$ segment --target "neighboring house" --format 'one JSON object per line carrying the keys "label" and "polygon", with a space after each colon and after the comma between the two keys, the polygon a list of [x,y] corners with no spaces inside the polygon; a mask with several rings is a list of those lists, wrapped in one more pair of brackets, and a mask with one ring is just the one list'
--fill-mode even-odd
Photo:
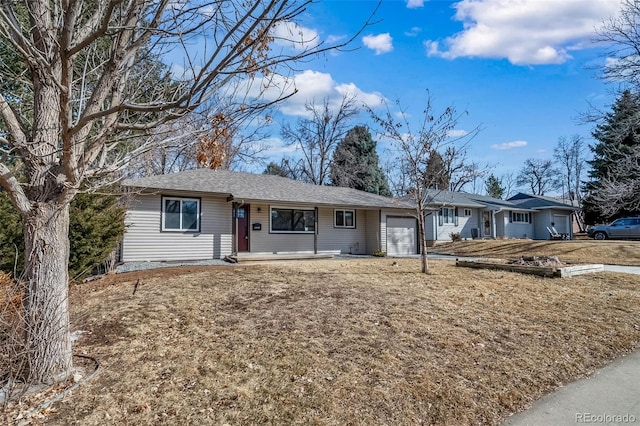
{"label": "neighboring house", "polygon": [[507,200],[503,200],[481,195],[446,191],[433,191],[428,197],[430,212],[426,217],[426,237],[428,241],[451,241],[451,234],[459,233],[462,238],[527,238],[541,240],[550,239],[548,228],[555,227],[559,233],[567,233],[571,239],[573,235],[570,217],[576,208],[551,198],[519,193]]}
{"label": "neighboring house", "polygon": [[557,198],[519,193],[514,196],[510,197],[509,201],[520,207],[530,209],[534,211],[535,239],[548,239],[549,235],[546,226],[553,227],[561,234],[568,234],[572,239],[574,234],[573,218],[580,208],[563,202]]}
{"label": "neighboring house", "polygon": [[392,255],[416,254],[418,249],[416,220],[411,205],[401,201],[348,188],[312,185],[272,175],[262,175],[218,170],[200,169],[124,181],[123,185],[135,194],[126,215],[126,230],[122,245],[121,260],[126,261],[166,261],[216,259],[235,254],[239,259],[278,255],[367,254],[380,250]]}

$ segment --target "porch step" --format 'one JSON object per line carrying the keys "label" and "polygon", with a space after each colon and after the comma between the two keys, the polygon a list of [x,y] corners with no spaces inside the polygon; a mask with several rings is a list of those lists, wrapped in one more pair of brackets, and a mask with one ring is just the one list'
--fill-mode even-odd
{"label": "porch step", "polygon": [[257,253],[239,253],[228,256],[229,260],[236,263],[251,261],[262,261],[285,260],[294,260],[317,259],[330,259],[334,257],[334,254],[330,253]]}

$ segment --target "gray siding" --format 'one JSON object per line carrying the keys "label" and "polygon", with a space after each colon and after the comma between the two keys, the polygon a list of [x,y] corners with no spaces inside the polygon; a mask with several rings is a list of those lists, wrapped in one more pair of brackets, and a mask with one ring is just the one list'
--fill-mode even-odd
{"label": "gray siding", "polygon": [[[314,253],[314,233],[270,233],[270,209],[272,205],[262,204],[252,204],[250,213],[249,238],[250,252],[255,253],[282,253],[295,252],[300,253],[305,252]],[[334,208],[319,207],[318,212],[318,227],[317,246],[318,252],[365,254],[367,250],[367,217],[364,210],[356,210],[356,228],[334,228]],[[313,209],[313,207],[283,203],[272,204],[276,207],[286,207],[306,209]],[[262,229],[258,231],[253,231],[251,224],[260,223]]]}
{"label": "gray siding", "polygon": [[[523,238],[535,238],[535,227],[533,223],[520,223],[509,222],[509,212],[505,210],[504,215],[504,232],[502,235],[506,238],[514,238],[518,239]],[[532,222],[533,222],[535,214],[531,213]]]}
{"label": "gray siding", "polygon": [[437,212],[433,211],[434,212],[428,212],[425,216],[425,235],[426,241],[433,241],[437,240],[437,222],[438,224]]}
{"label": "gray siding", "polygon": [[371,254],[375,250],[382,250],[379,221],[381,214],[380,210],[365,210],[366,231],[366,254]]}
{"label": "gray siding", "polygon": [[533,217],[534,227],[534,238],[541,240],[550,240],[550,235],[546,227],[550,227],[553,220],[553,215],[551,211],[547,210],[543,210],[535,213]]}
{"label": "gray siding", "polygon": [[508,238],[507,233],[506,235],[507,230],[508,216],[508,212],[503,211],[496,213],[494,217],[495,221],[495,234],[496,238]]}
{"label": "gray siding", "polygon": [[[555,223],[555,215],[566,216],[570,216],[571,212],[564,210],[546,209],[534,213],[533,220],[534,223],[535,239],[546,240],[550,240],[550,235],[546,227],[552,227],[551,223]],[[574,236],[570,225],[568,231],[570,233],[571,237]],[[563,232],[559,229],[556,229],[560,232]],[[571,218],[568,219],[571,221]]]}
{"label": "gray siding", "polygon": [[[231,253],[231,205],[223,199],[210,197],[198,197],[201,201],[201,228],[199,233],[175,232],[165,232],[161,230],[161,194],[136,196],[126,214],[125,220],[126,228],[122,246],[122,261],[160,261],[183,260],[196,260],[220,258]],[[167,193],[162,195],[181,196],[185,195],[171,194]]]}
{"label": "gray siding", "polygon": [[356,228],[334,228],[334,209],[330,208],[319,208],[318,252],[323,252],[361,254],[367,253],[366,234],[366,227],[367,223],[364,210],[356,210]]}
{"label": "gray siding", "polygon": [[432,214],[425,217],[426,227],[426,234],[427,240],[451,241],[451,233],[459,233],[462,239],[472,239],[471,229],[475,228],[480,228],[479,224],[481,220],[481,213],[479,209],[475,208],[468,208],[471,212],[471,216],[464,216],[465,207],[458,207],[458,224],[444,223],[440,226],[440,211],[433,212]]}
{"label": "gray siding", "polygon": [[[288,253],[292,252],[303,253],[314,253],[314,237],[313,233],[270,233],[270,204],[251,204],[249,231],[249,250],[253,253]],[[308,209],[313,209],[313,207],[296,205],[284,203],[279,203],[274,207],[286,207]],[[254,231],[251,225],[256,223],[261,223],[261,231]]]}

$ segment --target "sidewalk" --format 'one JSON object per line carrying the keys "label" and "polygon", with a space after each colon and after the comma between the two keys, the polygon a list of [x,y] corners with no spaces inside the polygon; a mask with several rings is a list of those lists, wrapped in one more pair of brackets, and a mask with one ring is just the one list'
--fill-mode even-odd
{"label": "sidewalk", "polygon": [[593,374],[590,377],[576,381],[540,399],[531,408],[506,419],[503,425],[508,426],[570,425],[583,424],[628,425],[640,425],[640,350],[616,360]]}

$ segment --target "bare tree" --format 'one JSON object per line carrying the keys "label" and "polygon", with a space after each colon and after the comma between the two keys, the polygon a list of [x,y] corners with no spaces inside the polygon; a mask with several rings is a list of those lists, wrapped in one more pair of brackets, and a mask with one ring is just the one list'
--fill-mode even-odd
{"label": "bare tree", "polygon": [[611,47],[606,54],[607,60],[602,70],[604,79],[616,82],[627,82],[636,87],[636,89],[640,88],[640,57],[638,53],[640,49],[640,33],[637,28],[640,21],[640,3],[636,0],[622,0],[619,14],[604,21],[595,40]]}
{"label": "bare tree", "polygon": [[558,173],[553,164],[552,160],[548,159],[536,159],[530,158],[525,161],[525,164],[518,174],[516,181],[517,185],[524,186],[528,188],[533,195],[545,195],[545,193],[558,187]]}
{"label": "bare tree", "polygon": [[[243,88],[259,88],[264,92],[279,71],[291,72],[290,62],[340,46],[323,44],[320,40],[302,40],[298,30],[291,33],[296,49],[278,47],[274,29],[277,24],[292,24],[311,2],[280,0],[179,2],[138,0],[109,0],[101,2],[26,0],[22,2],[4,1],[0,6],[0,124],[4,131],[0,137],[0,184],[23,219],[25,239],[25,369],[21,375],[34,383],[48,383],[63,379],[69,375],[72,365],[68,302],[69,203],[80,190],[112,182],[112,174],[125,168],[131,159],[148,151],[152,146],[152,138],[140,138],[154,128],[188,114],[209,99],[221,98]],[[153,63],[149,69],[139,67],[139,56],[152,51],[159,58],[182,56],[185,72],[167,84],[167,74],[159,75],[155,85],[140,76],[154,76]],[[262,95],[259,91],[241,106],[241,113],[262,110],[270,101],[255,100]],[[16,176],[6,164],[11,157],[24,164],[22,175]],[[201,48],[193,49],[193,43],[200,43]]]}
{"label": "bare tree", "polygon": [[443,159],[447,169],[447,174],[449,177],[449,191],[462,191],[467,185],[471,184],[472,188],[471,192],[476,192],[476,184],[477,180],[483,178],[488,172],[490,166],[482,166],[477,162],[469,161],[467,154],[466,146],[455,146],[447,147],[443,155]]}
{"label": "bare tree", "polygon": [[[585,147],[582,137],[578,135],[573,135],[570,140],[563,136],[559,138],[558,142],[554,150],[554,158],[559,166],[558,168],[561,174],[562,180],[563,193],[570,202],[576,202],[578,205],[582,205],[582,188],[581,190],[583,170],[586,163],[586,159],[583,152]],[[585,227],[581,215],[576,214],[576,219],[581,231],[584,232]]]}
{"label": "bare tree", "polygon": [[334,108],[330,105],[329,99],[325,98],[321,105],[316,105],[314,100],[305,105],[306,111],[310,114],[310,118],[305,118],[298,120],[296,127],[286,124],[282,128],[283,139],[290,145],[297,146],[303,156],[295,166],[302,172],[303,179],[316,185],[322,185],[327,184],[330,176],[332,153],[339,141],[343,139],[350,127],[350,120],[359,113],[355,96],[348,94],[342,97],[339,105]]}
{"label": "bare tree", "polygon": [[505,189],[504,198],[507,199],[511,197],[515,191],[516,184],[517,178],[512,171],[511,173],[506,173],[501,176],[500,181],[504,186]]}
{"label": "bare tree", "polygon": [[[254,116],[247,117],[247,120],[239,120],[223,113],[218,113],[209,118],[210,123],[205,129],[205,134],[200,137],[197,147],[196,160],[199,167],[230,170],[238,169],[246,165],[262,163],[264,159],[260,154],[269,148],[263,141],[268,135],[264,132],[264,126],[270,122],[269,116],[266,120],[256,120]],[[251,121],[259,121],[259,125],[253,125]]]}
{"label": "bare tree", "polygon": [[247,165],[263,163],[264,159],[262,153],[270,147],[263,142],[269,135],[266,127],[271,123],[270,113],[240,115],[235,106],[225,108],[234,115],[228,115],[220,105],[207,102],[198,110],[150,130],[153,138],[152,148],[130,162],[125,172],[127,176],[145,176],[171,173],[201,167],[216,169],[237,170]]}
{"label": "bare tree", "polygon": [[[392,184],[396,189],[400,188],[406,192],[398,195],[410,195],[416,206],[414,214],[418,221],[418,230],[422,269],[422,273],[428,273],[427,245],[425,231],[425,216],[429,209],[429,204],[439,192],[436,188],[443,177],[434,172],[431,159],[434,152],[439,152],[456,144],[465,144],[478,134],[478,127],[462,137],[450,138],[451,132],[456,126],[459,120],[466,112],[458,113],[454,107],[450,106],[438,114],[434,109],[429,91],[422,121],[418,130],[414,132],[403,111],[399,114],[402,119],[397,120],[387,106],[386,114],[381,116],[369,109],[372,118],[379,125],[381,138],[389,141],[395,146],[395,169],[396,173],[392,173]],[[440,168],[441,173],[446,173],[446,169]],[[401,109],[398,101],[397,106]]]}
{"label": "bare tree", "polygon": [[206,124],[202,119],[202,115],[193,113],[182,117],[176,120],[165,123],[150,131],[150,135],[146,137],[150,148],[145,152],[131,160],[124,172],[125,176],[132,177],[137,177],[166,174],[197,168],[196,153],[198,136],[203,134],[203,128]]}
{"label": "bare tree", "polygon": [[623,213],[634,212],[640,212],[640,146],[636,145],[627,149],[623,152],[620,147],[608,147],[605,149],[616,151],[611,154],[618,157],[618,161],[612,162],[609,166],[607,175],[600,179],[598,189],[590,194],[592,200],[599,210],[603,217],[615,217]]}

